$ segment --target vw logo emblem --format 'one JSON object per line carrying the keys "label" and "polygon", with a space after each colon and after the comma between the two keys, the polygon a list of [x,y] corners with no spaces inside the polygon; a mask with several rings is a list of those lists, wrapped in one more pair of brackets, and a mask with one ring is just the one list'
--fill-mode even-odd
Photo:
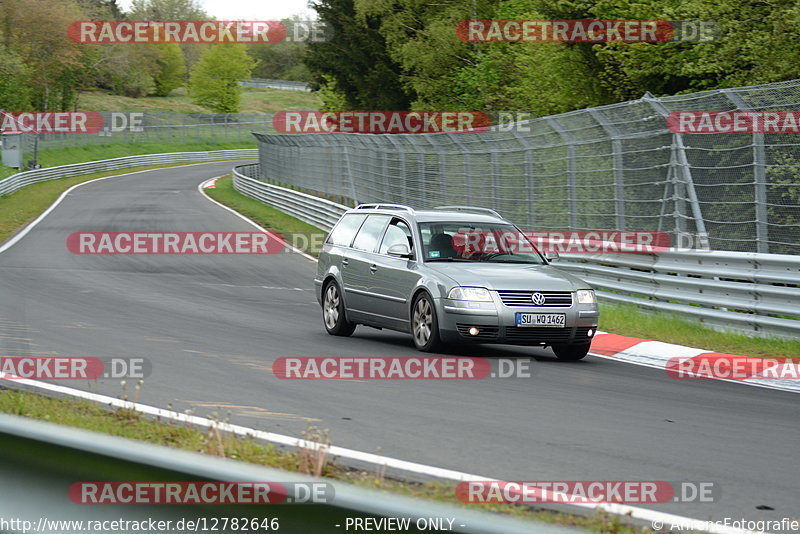
{"label": "vw logo emblem", "polygon": [[538,292],[534,292],[531,297],[533,304],[540,306],[544,305],[546,300],[544,295],[543,294]]}

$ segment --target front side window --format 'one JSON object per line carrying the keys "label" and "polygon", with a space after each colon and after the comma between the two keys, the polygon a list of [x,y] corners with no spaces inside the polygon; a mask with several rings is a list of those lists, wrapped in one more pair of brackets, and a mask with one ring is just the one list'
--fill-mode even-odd
{"label": "front side window", "polygon": [[413,242],[411,230],[405,222],[399,219],[395,219],[388,226],[378,253],[387,254],[389,248],[395,245],[402,244],[407,245],[410,251],[413,251]]}
{"label": "front side window", "polygon": [[547,264],[533,244],[520,230],[510,224],[460,223],[437,222],[435,223],[420,223],[420,229],[423,236],[423,257],[426,262],[446,261],[539,264]]}

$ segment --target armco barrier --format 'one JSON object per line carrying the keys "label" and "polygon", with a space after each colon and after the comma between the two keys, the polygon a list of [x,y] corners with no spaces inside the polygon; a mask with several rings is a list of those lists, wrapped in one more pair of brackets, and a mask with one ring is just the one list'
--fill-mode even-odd
{"label": "armco barrier", "polygon": [[[314,479],[306,475],[279,470],[194,452],[188,452],[0,413],[0,474],[0,518],[7,522],[13,519],[32,521],[32,526],[26,532],[126,532],[134,530],[154,531],[150,528],[121,529],[110,526],[113,520],[137,520],[172,521],[173,527],[164,532],[212,531],[223,532],[249,531],[266,532],[264,527],[241,529],[243,520],[258,522],[278,518],[280,528],[268,530],[292,534],[344,532],[347,518],[410,518],[413,526],[418,518],[455,518],[451,532],[461,533],[548,534],[579,534],[578,529],[517,520],[495,514],[389,494],[383,491],[364,489],[330,479]],[[170,482],[175,481],[263,482],[291,484],[327,482],[333,486],[333,498],[330,503],[256,505],[112,505],[73,504],[68,494],[71,485],[82,481]],[[176,522],[182,520],[200,521],[200,528],[175,528]],[[225,518],[237,518],[240,527],[228,529],[222,526]],[[56,521],[83,521],[83,529],[75,524],[55,526]],[[89,522],[108,522],[104,528],[86,528]],[[11,524],[11,531],[23,532],[21,524]],[[403,532],[422,532],[414,527]]]}
{"label": "armco barrier", "polygon": [[25,186],[44,181],[106,171],[110,171],[139,166],[158,165],[186,162],[199,162],[220,160],[257,158],[258,154],[257,149],[234,149],[226,150],[195,152],[185,152],[154,154],[131,156],[52,167],[21,172],[0,180],[0,196],[12,193]]}
{"label": "armco barrier", "polygon": [[[676,313],[693,320],[698,319],[709,326],[754,334],[787,337],[800,337],[800,257],[790,255],[711,251],[667,252],[656,254],[564,254],[557,265],[583,278],[598,290],[599,298],[606,301],[629,303],[649,309]],[[237,190],[327,231],[348,207],[315,196],[267,183],[258,179],[260,173],[258,164],[234,167],[234,185]]]}

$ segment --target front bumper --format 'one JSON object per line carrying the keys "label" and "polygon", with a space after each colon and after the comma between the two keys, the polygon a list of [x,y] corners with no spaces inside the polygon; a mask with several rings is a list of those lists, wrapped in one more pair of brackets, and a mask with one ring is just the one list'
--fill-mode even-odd
{"label": "front bumper", "polygon": [[[579,304],[575,302],[570,307],[509,307],[502,303],[496,292],[492,291],[493,303],[469,303],[444,299],[435,299],[440,332],[443,341],[451,343],[492,343],[537,346],[590,343],[598,326],[599,312],[596,305]],[[516,327],[516,316],[517,312],[542,313],[562,313],[566,315],[564,327]],[[471,335],[469,330],[474,327],[478,329],[478,335]]]}

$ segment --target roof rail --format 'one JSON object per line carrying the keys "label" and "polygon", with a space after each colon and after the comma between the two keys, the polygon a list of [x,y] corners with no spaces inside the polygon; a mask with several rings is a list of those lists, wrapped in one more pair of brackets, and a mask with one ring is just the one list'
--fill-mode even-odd
{"label": "roof rail", "polygon": [[469,212],[482,213],[489,214],[498,218],[505,220],[503,216],[496,211],[492,209],[480,207],[467,206],[455,205],[449,206],[437,206],[432,209],[436,210],[440,210],[461,211]]}
{"label": "roof rail", "polygon": [[373,203],[369,204],[362,204],[358,205],[355,209],[361,210],[362,209],[376,209],[399,210],[404,210],[410,213],[415,213],[414,209],[408,206],[403,205],[399,204],[383,203]]}

